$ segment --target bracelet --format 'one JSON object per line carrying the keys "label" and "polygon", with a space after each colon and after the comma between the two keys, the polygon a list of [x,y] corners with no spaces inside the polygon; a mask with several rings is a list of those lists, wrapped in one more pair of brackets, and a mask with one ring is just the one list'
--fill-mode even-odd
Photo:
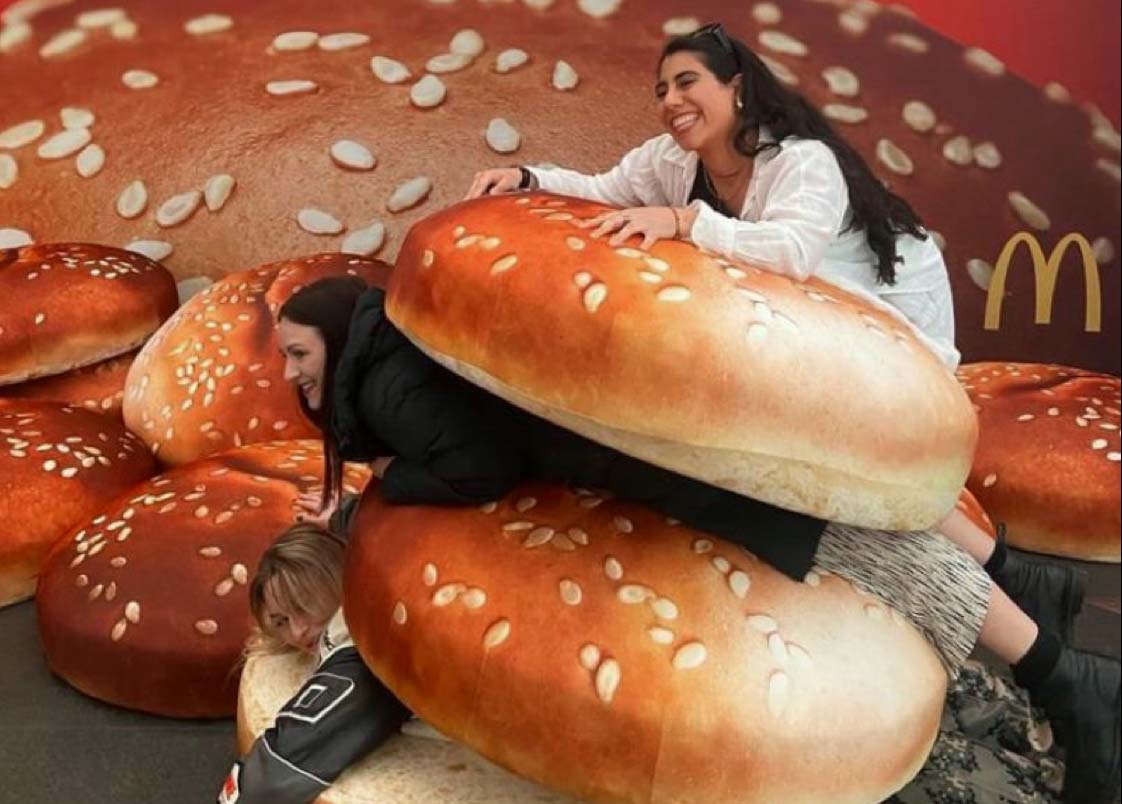
{"label": "bracelet", "polygon": [[673,207],[669,207],[670,211],[671,211],[675,221],[675,226],[674,239],[681,239],[681,221],[677,210]]}
{"label": "bracelet", "polygon": [[519,166],[520,176],[521,176],[518,188],[522,190],[533,189],[535,176],[525,166]]}

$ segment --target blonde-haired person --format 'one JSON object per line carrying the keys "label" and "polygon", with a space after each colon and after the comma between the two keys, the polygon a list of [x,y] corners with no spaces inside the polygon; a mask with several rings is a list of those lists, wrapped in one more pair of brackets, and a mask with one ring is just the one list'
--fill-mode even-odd
{"label": "blonde-haired person", "polygon": [[345,542],[333,533],[316,523],[299,523],[285,530],[264,553],[249,588],[250,608],[257,625],[247,651],[277,653],[295,650],[318,657],[315,670],[296,694],[279,710],[274,724],[257,739],[246,756],[234,764],[218,796],[218,804],[303,804],[314,801],[348,766],[396,734],[412,713],[366,668],[350,638],[341,607]]}

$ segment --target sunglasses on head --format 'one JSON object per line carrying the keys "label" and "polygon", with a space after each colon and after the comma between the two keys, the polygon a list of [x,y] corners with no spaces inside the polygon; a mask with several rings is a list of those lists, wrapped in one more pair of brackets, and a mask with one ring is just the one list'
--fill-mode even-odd
{"label": "sunglasses on head", "polygon": [[740,66],[738,56],[726,31],[721,23],[710,23],[697,29],[688,36],[691,38],[699,38],[705,36],[712,36],[718,43],[721,48],[732,58],[738,69]]}

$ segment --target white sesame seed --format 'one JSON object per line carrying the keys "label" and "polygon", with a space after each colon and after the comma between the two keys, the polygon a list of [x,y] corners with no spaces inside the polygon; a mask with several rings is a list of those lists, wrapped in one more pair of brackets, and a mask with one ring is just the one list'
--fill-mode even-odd
{"label": "white sesame seed", "polygon": [[584,13],[596,19],[603,19],[615,13],[621,5],[622,0],[578,0],[578,7]]}
{"label": "white sesame seed", "polygon": [[769,50],[779,54],[800,57],[806,56],[809,51],[804,43],[789,35],[776,30],[764,30],[758,36],[759,43]]}
{"label": "white sesame seed", "polygon": [[293,79],[291,80],[279,80],[271,81],[266,84],[266,90],[268,94],[277,97],[282,97],[292,95],[299,95],[313,93],[318,90],[318,86],[315,81],[300,79]]}
{"label": "white sesame seed", "polygon": [[761,25],[777,25],[782,19],[782,12],[774,3],[768,2],[761,2],[754,5],[751,12],[754,20]]}
{"label": "white sesame seed", "polygon": [[906,124],[914,130],[920,132],[927,132],[934,128],[937,122],[937,118],[933,109],[927,104],[918,100],[912,100],[905,103],[902,110],[902,118]]}
{"label": "white sesame seed", "polygon": [[133,20],[125,18],[114,22],[110,27],[110,32],[112,37],[118,40],[131,40],[135,38],[138,32],[138,26]]}
{"label": "white sesame seed", "polygon": [[74,129],[66,129],[54,135],[41,144],[37,150],[38,157],[45,159],[55,159],[67,157],[76,153],[88,145],[91,140],[91,134],[88,128],[78,128]]}
{"label": "white sesame seed", "polygon": [[87,109],[78,107],[64,107],[60,112],[60,119],[64,128],[70,129],[77,128],[89,128],[95,121],[95,117],[91,111]]}
{"label": "white sesame seed", "polygon": [[868,111],[862,107],[847,104],[835,103],[829,103],[822,106],[822,112],[827,118],[841,122],[852,124],[857,124],[863,122],[868,118]]}
{"label": "white sesame seed", "polygon": [[222,209],[229,198],[236,184],[234,177],[228,174],[217,174],[207,180],[204,191],[204,198],[207,209],[212,212],[216,212]]}
{"label": "white sesame seed", "polygon": [[473,59],[481,54],[485,48],[485,42],[478,31],[469,28],[458,31],[450,41],[449,49],[451,53],[461,54]]}
{"label": "white sesame seed", "polygon": [[420,108],[432,108],[440,104],[446,98],[446,88],[443,82],[435,75],[425,75],[410,88],[410,98],[413,104]]}
{"label": "white sesame seed", "polygon": [[559,91],[569,91],[575,88],[578,84],[580,79],[573,67],[563,60],[558,60],[555,65],[552,74],[552,86]]}
{"label": "white sesame seed", "polygon": [[395,189],[387,203],[387,210],[396,213],[415,206],[428,196],[432,189],[432,180],[422,175],[409,180],[399,185]]}
{"label": "white sesame seed", "polygon": [[6,53],[21,45],[30,39],[32,34],[32,29],[30,25],[24,21],[20,20],[3,25],[0,25],[0,53]]}
{"label": "white sesame seed", "polygon": [[87,40],[87,32],[76,28],[63,30],[50,39],[40,48],[39,53],[42,58],[49,59],[66,54],[82,45]]}
{"label": "white sesame seed", "polygon": [[515,152],[521,145],[521,135],[503,118],[494,118],[489,121],[485,135],[485,139],[488,146],[498,153],[505,154]]}
{"label": "white sesame seed", "polygon": [[77,16],[76,23],[80,28],[91,30],[108,27],[127,18],[126,12],[120,8],[106,8],[81,13]]}
{"label": "white sesame seed", "polygon": [[969,276],[976,286],[985,291],[989,289],[994,272],[993,266],[986,261],[979,258],[973,258],[968,260],[966,264],[967,272]]}
{"label": "white sesame seed", "polygon": [[701,25],[700,21],[695,17],[691,16],[680,16],[667,19],[662,26],[662,31],[665,36],[680,36],[689,34],[697,30]]}
{"label": "white sesame seed", "polygon": [[385,238],[385,225],[378,221],[374,221],[365,227],[351,232],[343,241],[340,248],[341,253],[369,256],[377,252],[383,245]]}
{"label": "white sesame seed", "polygon": [[1008,193],[1008,200],[1014,211],[1024,223],[1040,231],[1047,231],[1050,227],[1050,217],[1022,193],[1018,191]]}
{"label": "white sesame seed", "polygon": [[156,222],[160,227],[167,228],[181,224],[192,216],[202,201],[202,193],[197,190],[192,190],[174,196],[163,203],[158,209],[155,216]]}
{"label": "white sesame seed", "polygon": [[494,68],[497,73],[504,74],[508,73],[526,64],[529,60],[528,54],[523,50],[517,48],[505,49],[497,55]]}
{"label": "white sesame seed", "polygon": [[895,33],[889,35],[886,41],[892,46],[902,51],[920,54],[925,53],[929,50],[929,46],[927,42],[921,38],[912,34],[904,33]]}
{"label": "white sesame seed", "polygon": [[85,178],[90,178],[98,174],[105,163],[105,152],[98,144],[90,144],[80,151],[76,158],[76,169],[79,175]]}
{"label": "white sesame seed", "polygon": [[299,51],[306,50],[314,46],[318,38],[318,34],[310,31],[289,31],[277,35],[272,42],[272,48],[277,51]]}
{"label": "white sesame seed", "polygon": [[10,154],[4,153],[0,153],[0,189],[8,189],[14,186],[19,174],[18,164],[14,158]]}
{"label": "white sesame seed", "polygon": [[411,78],[411,73],[405,65],[398,61],[382,56],[376,56],[371,59],[370,67],[373,73],[377,78],[385,83],[394,84],[402,83]]}
{"label": "white sesame seed", "polygon": [[16,149],[28,144],[39,138],[44,132],[46,127],[43,121],[37,119],[27,121],[10,127],[0,132],[0,148],[11,149]]}
{"label": "white sesame seed", "polygon": [[883,138],[877,141],[876,153],[879,160],[895,173],[902,175],[911,175],[915,169],[911,159],[900,147],[887,138]]}
{"label": "white sesame seed", "polygon": [[822,76],[833,94],[845,97],[853,97],[860,93],[860,84],[856,75],[847,68],[839,66],[832,66],[822,70]]}
{"label": "white sesame seed", "polygon": [[984,142],[974,146],[973,156],[975,164],[983,168],[991,170],[997,169],[1002,163],[1002,157],[1000,152],[995,144],[991,142]]}
{"label": "white sesame seed", "polygon": [[332,235],[341,233],[344,229],[344,225],[332,215],[324,211],[312,208],[304,208],[297,213],[297,221],[301,228],[310,233],[320,235],[324,234]]}
{"label": "white sesame seed", "polygon": [[155,87],[159,82],[159,77],[154,73],[150,71],[139,69],[131,69],[122,74],[121,79],[123,84],[130,89],[139,90],[149,89]]}
{"label": "white sesame seed", "polygon": [[147,205],[148,198],[147,191],[143,181],[137,180],[129,184],[116,200],[116,212],[123,218],[130,219],[137,217],[143,212]]}
{"label": "white sesame seed", "polygon": [[1005,65],[991,53],[979,47],[971,47],[964,50],[963,57],[967,64],[977,69],[984,74],[995,77],[1001,76],[1005,71]]}
{"label": "white sesame seed", "polygon": [[319,37],[316,45],[323,51],[331,52],[344,50],[362,46],[369,43],[370,39],[369,35],[356,32],[344,32],[340,33],[330,34]]}
{"label": "white sesame seed", "polygon": [[212,13],[199,16],[188,20],[184,25],[185,32],[194,36],[203,36],[226,31],[233,27],[233,20],[226,15]]}
{"label": "white sesame seed", "polygon": [[173,245],[165,241],[155,240],[135,240],[128,243],[125,247],[126,250],[141,254],[155,261],[160,261],[170,256],[173,251]]}
{"label": "white sesame seed", "polygon": [[330,147],[330,156],[338,164],[343,167],[358,170],[371,170],[375,165],[376,161],[374,155],[363,145],[352,140],[343,139],[336,142]]}

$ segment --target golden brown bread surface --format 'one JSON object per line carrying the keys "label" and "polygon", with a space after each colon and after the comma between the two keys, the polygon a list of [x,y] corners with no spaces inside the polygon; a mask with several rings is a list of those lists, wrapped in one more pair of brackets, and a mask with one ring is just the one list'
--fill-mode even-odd
{"label": "golden brown bread surface", "polygon": [[319,430],[304,416],[298,401],[298,391],[283,378],[284,364],[274,334],[276,314],[287,299],[305,285],[328,276],[355,275],[372,284],[383,284],[390,267],[376,259],[335,253],[288,260],[229,275],[192,297],[145,345],[130,369],[123,407],[125,424],[142,438],[163,463],[178,465],[236,446],[270,440],[319,437]]}
{"label": "golden brown bread surface", "polygon": [[134,252],[83,243],[58,243],[14,249],[0,249],[0,387],[50,375],[55,375],[105,360],[139,347],[174,311],[178,303],[174,279],[164,267]]}
{"label": "golden brown bread surface", "polygon": [[[74,687],[95,698],[121,706],[174,717],[226,717],[234,714],[237,684],[236,661],[249,634],[251,620],[246,587],[266,546],[293,522],[295,493],[322,482],[322,450],[316,441],[292,441],[252,445],[173,470],[136,485],[76,524],[68,537],[58,542],[45,562],[37,602],[41,638],[50,668]],[[345,481],[352,490],[360,490],[368,473],[351,468]]]}
{"label": "golden brown bread surface", "polygon": [[67,372],[23,383],[0,387],[0,398],[13,399],[38,399],[73,405],[114,417],[120,416],[127,373],[138,352],[131,352],[114,358]]}
{"label": "golden brown bread surface", "polygon": [[478,508],[387,506],[368,493],[352,533],[344,587],[346,615],[353,639],[370,668],[419,716],[503,766],[561,791],[604,802],[877,802],[904,785],[922,765],[938,729],[946,675],[921,635],[879,600],[860,594],[841,578],[810,573],[805,583],[790,581],[740,549],[704,537],[640,508],[554,487],[525,486],[501,501]]}
{"label": "golden brown bread surface", "polygon": [[969,470],[976,436],[975,415],[954,377],[888,306],[874,306],[814,278],[803,284],[751,265],[708,256],[689,243],[662,241],[648,253],[629,247],[614,248],[575,225],[605,207],[571,198],[536,193],[482,199],[454,206],[415,225],[403,246],[388,288],[387,314],[405,334],[442,364],[512,402],[624,453],[767,502],[823,518],[885,529],[921,529],[939,521],[955,503]]}
{"label": "golden brown bread surface", "polygon": [[[24,231],[36,242],[80,239],[122,246],[135,239],[161,239],[175,248],[166,262],[177,277],[220,274],[343,245],[344,238],[377,219],[386,225],[384,257],[392,261],[411,222],[462,197],[475,171],[495,165],[550,162],[588,172],[607,170],[630,148],[661,131],[653,96],[654,72],[668,22],[685,8],[668,0],[628,1],[600,20],[582,12],[577,2],[436,3],[419,0],[383,0],[377,3],[289,0],[229,7],[229,29],[192,35],[185,24],[217,9],[207,0],[117,3],[135,27],[95,28],[73,49],[43,48],[101,2],[53,4],[30,20],[25,39],[10,38],[0,60],[6,80],[0,88],[0,132],[37,119],[45,128],[34,141],[9,150],[19,174],[0,198],[0,226]],[[943,238],[957,303],[959,347],[969,360],[983,355],[1081,365],[1119,374],[1120,228],[1118,134],[1055,90],[1047,94],[897,10],[866,2],[775,2],[779,17],[759,13],[751,0],[694,0],[688,12],[699,23],[717,19],[782,70],[817,107],[861,122],[831,122]],[[1010,273],[1000,330],[982,329],[986,295],[967,268],[972,259],[994,266],[1004,242],[1023,228],[1037,233],[1047,251],[1070,231],[1102,244],[1103,332],[1083,333],[1083,293],[1074,252],[1066,257],[1049,326],[1033,326],[1034,288],[1028,253],[1021,250]],[[452,37],[465,27],[478,30],[487,48],[468,68],[440,75],[448,96],[435,108],[417,108],[408,95],[429,59],[448,51]],[[105,153],[104,167],[88,179],[77,174],[76,154],[44,160],[37,149],[60,132],[62,107],[87,108],[94,116],[89,136]],[[187,220],[161,227],[155,214],[167,200],[205,188],[209,180],[225,173],[237,182],[227,201],[213,213],[202,203]],[[275,37],[293,31],[366,34],[370,42],[341,50],[277,50]],[[399,213],[385,208],[396,187],[418,175],[434,181],[428,200]],[[332,145],[346,139],[358,141],[377,158],[372,170],[343,168],[328,155]],[[521,134],[522,145],[511,154],[496,153],[483,140],[490,119],[502,117]],[[338,235],[312,235],[297,225],[297,213],[304,208],[322,209],[348,228]],[[136,180],[147,187],[147,208],[136,218],[125,219],[115,210],[119,197]],[[374,55],[400,60],[414,76],[399,85],[376,79],[370,66]],[[882,139],[896,145],[912,164],[910,176],[894,172],[876,155]],[[1033,229],[1009,201],[1018,192],[1048,216],[1048,231]],[[315,81],[316,92],[282,96],[268,95],[266,85],[277,80]],[[570,91],[553,90],[550,78],[559,59],[573,65],[580,82]],[[525,50],[530,62],[505,74],[495,71],[497,55],[510,47]],[[920,131],[905,121],[905,104],[925,103],[932,126]],[[159,81],[148,89],[129,89],[123,77],[134,70],[150,71]],[[841,67],[855,80],[830,83]],[[975,266],[977,281],[988,282],[989,270]]]}
{"label": "golden brown bread surface", "polygon": [[1121,423],[1120,379],[1064,366],[990,362],[963,365],[957,373],[979,412],[980,439],[968,486],[993,519],[1007,524],[1009,544],[1026,550],[1077,559],[1119,563],[1122,534],[1122,450],[1119,429]]}
{"label": "golden brown bread surface", "polygon": [[0,533],[0,607],[34,595],[41,562],[54,544],[68,533],[74,524],[155,471],[155,464],[141,442],[117,421],[79,408],[45,401],[0,399],[0,435],[4,449],[0,451],[0,521],[6,523]]}

